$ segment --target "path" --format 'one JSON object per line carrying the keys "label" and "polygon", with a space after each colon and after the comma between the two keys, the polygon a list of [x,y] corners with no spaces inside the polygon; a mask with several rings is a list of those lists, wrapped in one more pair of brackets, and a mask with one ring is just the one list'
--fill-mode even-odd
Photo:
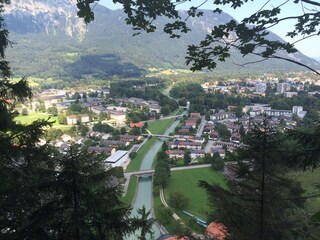
{"label": "path", "polygon": [[[160,199],[163,205],[167,208],[169,207],[166,201],[164,196],[164,192],[162,188],[160,190]],[[174,214],[172,215],[175,220],[178,221],[176,220],[181,220],[181,219],[176,213],[172,213]]]}

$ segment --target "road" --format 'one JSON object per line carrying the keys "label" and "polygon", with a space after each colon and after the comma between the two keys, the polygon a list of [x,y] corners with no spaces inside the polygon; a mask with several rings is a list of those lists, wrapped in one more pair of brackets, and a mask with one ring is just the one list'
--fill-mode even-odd
{"label": "road", "polygon": [[205,153],[210,153],[210,149],[212,148],[214,141],[213,140],[209,140],[207,143],[207,145],[205,147]]}
{"label": "road", "polygon": [[205,116],[202,116],[201,122],[198,128],[198,130],[196,134],[196,137],[201,137],[205,124],[206,123]]}

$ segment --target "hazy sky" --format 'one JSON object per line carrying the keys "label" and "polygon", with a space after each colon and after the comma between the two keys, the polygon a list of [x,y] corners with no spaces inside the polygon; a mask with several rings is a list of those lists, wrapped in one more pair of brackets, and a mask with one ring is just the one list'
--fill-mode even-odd
{"label": "hazy sky", "polygon": [[[260,9],[264,4],[268,0],[257,0],[253,2],[246,3],[245,7],[242,7],[235,10],[227,6],[222,7],[223,11],[229,14],[237,20],[239,21]],[[306,55],[312,57],[320,57],[320,36],[316,36],[299,42],[295,45],[297,49]],[[283,17],[290,15],[290,16],[294,16],[303,14],[303,11],[307,11],[311,8],[305,4],[304,8],[299,4],[292,4],[293,0],[291,0],[283,7],[282,14]],[[271,29],[270,30],[275,33],[289,42],[294,42],[300,38],[294,39],[294,40],[285,36],[287,31],[290,31],[294,26],[293,22],[286,22],[280,25],[279,24]],[[116,9],[121,8],[121,5],[117,5],[113,4],[112,0],[100,0],[100,4],[101,4],[111,9]],[[270,0],[266,7],[275,6],[287,1],[283,0]],[[200,8],[205,9],[214,9],[217,7],[214,7],[210,0]],[[188,9],[193,4],[185,3],[180,5],[180,9]],[[198,0],[194,0],[193,3],[197,2],[202,3]],[[318,8],[317,11],[320,11]]]}

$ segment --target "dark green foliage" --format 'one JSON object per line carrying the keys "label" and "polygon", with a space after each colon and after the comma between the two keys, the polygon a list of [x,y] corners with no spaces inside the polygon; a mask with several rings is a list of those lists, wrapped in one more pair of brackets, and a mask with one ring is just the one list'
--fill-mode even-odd
{"label": "dark green foliage", "polygon": [[158,212],[157,221],[162,224],[165,225],[170,223],[173,219],[172,214],[173,214],[170,208],[167,208],[161,205],[161,206]]}
{"label": "dark green foliage", "polygon": [[83,111],[83,107],[80,105],[82,104],[76,103],[72,104],[68,107],[68,110],[70,114],[75,113],[81,113]]}
{"label": "dark green foliage", "polygon": [[61,124],[66,125],[67,123],[67,117],[65,115],[61,114],[59,115],[58,116],[58,120],[59,124]]}
{"label": "dark green foliage", "polygon": [[188,203],[188,199],[183,193],[179,192],[172,192],[174,193],[170,193],[169,199],[169,203],[171,207],[181,210],[183,210],[187,207]]}
{"label": "dark green foliage", "polygon": [[[287,151],[286,145],[278,132],[268,126],[267,119],[262,124],[254,126],[250,131],[245,143],[246,147],[238,149],[237,152],[229,156],[230,160],[237,160],[237,163],[231,166],[229,170],[235,173],[230,175],[232,178],[229,183],[228,189],[224,189],[216,185],[211,185],[202,181],[200,185],[206,189],[209,195],[210,203],[214,209],[210,217],[209,221],[221,221],[226,225],[233,239],[290,239],[295,234],[301,230],[304,222],[303,218],[298,213],[304,206],[305,197],[302,197],[303,191],[298,183],[293,179],[286,176],[286,172],[288,172],[287,163],[283,160],[281,152]],[[280,227],[275,229],[275,225]],[[236,175],[235,179],[231,176]]]}
{"label": "dark green foliage", "polygon": [[78,131],[80,134],[80,135],[84,137],[85,136],[86,136],[89,130],[89,127],[85,125],[81,124],[78,126]]}
{"label": "dark green foliage", "polygon": [[319,124],[311,126],[304,128],[289,131],[289,135],[299,142],[295,145],[297,149],[297,145],[298,146],[303,149],[299,151],[301,152],[299,153],[295,153],[300,156],[299,157],[300,163],[304,169],[309,168],[313,169],[319,167],[320,163],[320,125]]}
{"label": "dark green foliage", "polygon": [[221,138],[225,141],[229,141],[230,137],[231,137],[231,133],[228,129],[225,124],[221,123],[217,123],[215,126],[216,131],[218,132]]}
{"label": "dark green foliage", "polygon": [[92,130],[95,131],[103,133],[109,133],[114,131],[114,128],[107,124],[104,124],[100,122],[95,124],[94,123]]}
{"label": "dark green foliage", "polygon": [[123,178],[124,176],[124,172],[123,167],[115,167],[110,169],[111,175],[113,175],[118,178]]}
{"label": "dark green foliage", "polygon": [[53,116],[57,116],[58,114],[58,109],[55,107],[49,107],[47,110],[48,114],[52,114]]}
{"label": "dark green foliage", "polygon": [[47,141],[51,141],[61,139],[59,138],[63,135],[63,131],[61,129],[52,128],[48,129],[45,133],[45,137]]}
{"label": "dark green foliage", "polygon": [[219,154],[215,154],[212,159],[211,161],[212,167],[214,170],[218,171],[222,171],[224,168],[224,161],[220,156]]}
{"label": "dark green foliage", "polygon": [[162,151],[157,154],[157,160],[155,168],[155,172],[153,182],[155,186],[160,186],[158,187],[165,188],[167,185],[169,180],[170,174],[170,168],[168,156],[163,152]]}
{"label": "dark green foliage", "polygon": [[185,150],[184,157],[184,163],[185,165],[189,165],[191,163],[191,159],[190,152],[189,150]]}
{"label": "dark green foliage", "polygon": [[129,132],[129,134],[139,136],[141,133],[141,129],[137,127],[132,128]]}
{"label": "dark green foliage", "polygon": [[151,212],[151,210],[147,211],[146,210],[145,206],[144,206],[140,209],[138,209],[139,220],[140,218],[141,220],[141,228],[138,230],[142,232],[138,235],[138,239],[141,240],[146,240],[151,239],[154,233],[152,230],[152,225],[154,224],[155,220],[156,219],[150,218]]}

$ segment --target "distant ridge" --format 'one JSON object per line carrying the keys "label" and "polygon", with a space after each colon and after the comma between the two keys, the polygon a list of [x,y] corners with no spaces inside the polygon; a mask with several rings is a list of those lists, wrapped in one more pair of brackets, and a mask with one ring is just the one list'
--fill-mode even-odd
{"label": "distant ridge", "polygon": [[[117,77],[121,78],[136,77],[144,75],[147,69],[152,67],[169,69],[182,68],[188,68],[185,64],[185,57],[188,44],[196,44],[216,25],[228,21],[233,18],[225,13],[215,14],[210,11],[205,11],[205,16],[198,18],[190,18],[188,24],[192,30],[190,34],[183,35],[181,39],[171,39],[165,34],[160,31],[148,34],[144,33],[132,38],[133,30],[124,23],[125,16],[121,10],[112,11],[100,5],[95,7],[95,21],[86,26],[81,19],[77,18],[76,13],[75,0],[16,0],[11,3],[5,12],[5,18],[10,32],[10,40],[16,43],[13,48],[9,50],[7,55],[16,76],[29,76],[70,80],[88,78],[98,78],[105,79]],[[294,71],[303,69],[284,61],[269,60],[259,64],[252,64],[245,67],[238,66],[244,63],[259,60],[252,56],[244,58],[237,52],[233,50],[231,59],[218,65],[217,71],[228,72],[244,71],[248,72],[261,71],[269,72],[276,71]],[[317,69],[320,67],[320,63],[300,53],[289,55],[294,59]],[[161,18],[156,22],[159,29],[165,23],[165,19]],[[271,38],[281,39],[272,33]],[[182,11],[182,15],[187,14]]]}

